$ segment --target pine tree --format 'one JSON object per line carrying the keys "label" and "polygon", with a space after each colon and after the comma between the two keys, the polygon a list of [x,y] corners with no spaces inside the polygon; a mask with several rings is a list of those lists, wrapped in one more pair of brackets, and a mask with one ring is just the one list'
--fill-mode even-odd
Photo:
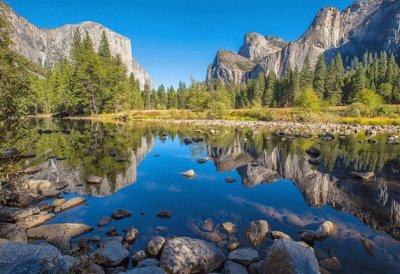
{"label": "pine tree", "polygon": [[302,69],[300,75],[301,73],[300,84],[300,88],[303,92],[306,89],[311,87],[313,83],[313,77],[314,77],[312,68],[310,62],[309,58],[307,55],[304,61]]}
{"label": "pine tree", "polygon": [[105,32],[103,30],[100,43],[98,51],[98,55],[105,60],[110,60],[111,58],[111,53],[109,44],[107,36]]}
{"label": "pine tree", "polygon": [[327,74],[327,72],[326,63],[323,55],[320,55],[318,59],[314,75],[313,86],[314,89],[320,99],[324,98],[325,89],[325,85]]}

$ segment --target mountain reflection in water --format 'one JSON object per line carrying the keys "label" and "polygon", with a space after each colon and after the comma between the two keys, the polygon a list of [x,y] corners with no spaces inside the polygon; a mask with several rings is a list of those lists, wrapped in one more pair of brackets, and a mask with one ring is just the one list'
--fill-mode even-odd
{"label": "mountain reflection in water", "polygon": [[[197,211],[199,216],[211,210],[207,207],[214,207],[215,211],[225,216],[235,217],[234,211],[246,216],[245,209],[237,209],[234,205],[253,209],[247,219],[259,217],[254,210],[271,221],[282,224],[282,231],[290,224],[298,229],[322,222],[326,217],[315,216],[315,212],[298,212],[290,204],[298,199],[287,195],[296,195],[282,179],[289,180],[295,185],[310,210],[327,207],[335,211],[350,214],[374,231],[387,233],[396,240],[400,240],[400,146],[386,146],[386,135],[376,136],[377,144],[362,144],[358,142],[366,136],[350,136],[329,141],[323,141],[316,138],[285,140],[267,131],[255,134],[251,130],[219,129],[219,134],[210,134],[210,128],[193,127],[186,125],[166,125],[143,123],[118,125],[79,121],[46,121],[37,121],[32,128],[37,139],[28,150],[36,154],[36,158],[24,160],[23,166],[39,166],[43,169],[32,177],[36,179],[46,179],[52,182],[68,182],[67,192],[98,197],[92,202],[104,206],[114,202],[131,210],[135,202],[129,198],[133,195],[137,202],[147,203],[149,210],[158,210],[157,206],[173,207],[170,203],[175,202],[180,210],[186,210],[172,225],[176,225],[171,233],[189,234],[188,228],[182,228],[182,223],[195,222]],[[241,181],[241,189],[232,189],[230,184],[210,186],[205,182],[216,182],[221,175],[238,177]],[[311,147],[316,147],[321,151],[320,164],[317,168],[308,162],[310,157],[304,151]],[[352,171],[374,171],[376,176],[370,181],[356,180],[350,175]],[[279,190],[274,201],[261,200],[266,191],[276,191],[272,188],[262,190],[259,185],[272,186],[276,185]],[[70,218],[98,218],[100,213],[91,211],[89,203],[87,217],[85,211],[73,213]],[[91,174],[104,178],[100,185],[86,184],[85,179]],[[191,168],[199,172],[193,180],[183,178],[179,173]],[[67,130],[68,134],[57,132],[53,134],[36,134],[38,128],[51,128],[57,130]],[[394,261],[400,260],[397,241],[390,252]],[[348,237],[349,230],[339,230],[337,238]],[[197,158],[210,157],[209,163],[197,164]],[[197,141],[185,146],[184,138],[192,138]],[[345,216],[336,215],[337,220],[347,220]],[[358,238],[361,233],[353,230],[353,237]],[[354,269],[350,262],[344,261],[345,269],[350,266]],[[52,156],[68,158],[61,162]],[[106,216],[110,209],[103,208]],[[146,223],[145,229],[154,224]],[[255,189],[255,192],[247,193],[249,189]],[[95,224],[97,220],[87,220]],[[198,205],[191,202],[197,199]],[[367,268],[359,267],[360,271]]]}

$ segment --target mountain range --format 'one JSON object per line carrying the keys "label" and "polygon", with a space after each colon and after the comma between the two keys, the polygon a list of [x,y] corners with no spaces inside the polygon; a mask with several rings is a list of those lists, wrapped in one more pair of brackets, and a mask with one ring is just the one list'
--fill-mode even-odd
{"label": "mountain range", "polygon": [[307,56],[314,67],[318,58],[322,53],[328,63],[339,52],[347,65],[356,56],[360,57],[366,52],[377,52],[384,51],[398,55],[400,48],[400,0],[365,0],[357,1],[342,11],[332,7],[324,8],[318,12],[311,25],[301,37],[295,41],[287,42],[280,38],[269,35],[265,36],[252,32],[246,34],[243,45],[238,52],[223,50],[218,51],[213,63],[208,68],[206,81],[210,83],[218,80],[223,83],[244,84],[247,80],[257,78],[260,73],[267,74],[272,71],[281,77],[288,66],[301,69]]}
{"label": "mountain range", "polygon": [[70,54],[74,33],[78,29],[83,35],[86,31],[93,41],[96,50],[99,46],[103,30],[106,34],[110,45],[111,52],[114,56],[118,54],[125,65],[129,74],[133,73],[135,77],[139,82],[142,90],[145,84],[152,85],[152,80],[150,76],[135,59],[132,53],[132,48],[131,41],[127,38],[111,30],[100,24],[93,22],[83,22],[79,24],[71,24],[56,28],[50,29],[43,29],[37,27],[24,18],[15,13],[10,7],[5,6],[4,10],[0,10],[0,15],[6,16],[11,25],[10,29],[12,38],[14,51],[25,57],[31,61],[46,68],[52,68],[56,62],[63,58],[68,58]]}

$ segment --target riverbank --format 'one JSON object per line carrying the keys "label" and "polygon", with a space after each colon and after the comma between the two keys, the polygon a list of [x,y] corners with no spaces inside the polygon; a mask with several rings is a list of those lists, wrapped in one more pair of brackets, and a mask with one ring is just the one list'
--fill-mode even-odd
{"label": "riverbank", "polygon": [[[375,117],[359,117],[349,116],[349,106],[329,107],[319,112],[309,112],[294,108],[263,108],[243,109],[227,110],[222,114],[216,115],[209,111],[171,110],[134,110],[117,113],[111,113],[80,117],[71,117],[68,119],[91,120],[100,120],[104,122],[127,121],[159,121],[171,123],[180,123],[193,122],[197,124],[220,124],[220,121],[225,121],[227,125],[236,125],[240,123],[244,123],[251,126],[255,123],[261,122],[266,126],[283,123],[286,125],[299,125],[322,124],[327,125],[331,124],[338,125],[384,126],[400,126],[400,106],[394,105],[389,105],[384,107],[389,114],[382,115]],[[33,117],[37,117],[46,118],[51,117],[51,114],[41,114]]]}

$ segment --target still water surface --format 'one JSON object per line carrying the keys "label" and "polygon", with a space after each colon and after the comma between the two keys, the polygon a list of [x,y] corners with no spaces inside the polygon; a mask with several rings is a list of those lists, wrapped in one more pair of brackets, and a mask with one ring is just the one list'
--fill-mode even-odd
{"label": "still water surface", "polygon": [[[343,265],[341,273],[399,273],[400,262],[400,147],[386,145],[387,135],[374,136],[378,144],[360,144],[360,140],[367,139],[362,135],[355,135],[324,142],[318,138],[283,140],[271,132],[259,130],[257,134],[245,129],[240,130],[219,128],[219,133],[212,135],[208,127],[172,126],[152,124],[139,124],[123,125],[78,121],[56,121],[46,120],[33,123],[35,141],[28,151],[36,154],[36,158],[25,160],[22,164],[26,166],[37,165],[44,169],[35,175],[35,179],[47,179],[53,182],[64,181],[69,183],[63,197],[83,196],[88,200],[86,204],[57,215],[50,223],[75,222],[88,224],[96,228],[87,237],[95,236],[106,237],[106,232],[112,227],[122,234],[124,228],[134,226],[140,230],[140,237],[131,247],[131,252],[146,248],[146,244],[154,235],[205,238],[205,233],[201,229],[201,223],[210,217],[216,226],[228,220],[239,227],[234,236],[245,246],[249,244],[241,237],[250,220],[266,219],[272,230],[279,230],[299,241],[298,231],[308,229],[315,230],[325,219],[334,222],[338,228],[337,236],[315,243],[316,250],[335,254]],[[100,217],[110,214],[117,209],[125,209],[134,212],[130,218],[114,221],[109,225],[98,229],[97,224]],[[321,150],[321,165],[317,167],[308,164],[309,157],[304,151],[312,146]],[[375,179],[367,182],[355,179],[349,174],[353,171],[375,171]],[[102,185],[89,185],[84,180],[90,175],[100,176],[104,179]],[[373,254],[368,254],[361,243],[364,237],[374,242]],[[155,216],[163,208],[173,211],[171,219],[160,219]],[[263,257],[273,241],[269,239],[257,248]],[[68,131],[49,134],[36,134],[38,128]],[[197,176],[191,179],[185,178],[180,173],[193,168]],[[187,145],[182,141],[187,137],[201,140]],[[203,157],[210,157],[210,161],[200,165],[197,160]],[[238,179],[233,183],[226,183],[226,176]],[[226,250],[226,242],[222,241],[220,245]]]}

